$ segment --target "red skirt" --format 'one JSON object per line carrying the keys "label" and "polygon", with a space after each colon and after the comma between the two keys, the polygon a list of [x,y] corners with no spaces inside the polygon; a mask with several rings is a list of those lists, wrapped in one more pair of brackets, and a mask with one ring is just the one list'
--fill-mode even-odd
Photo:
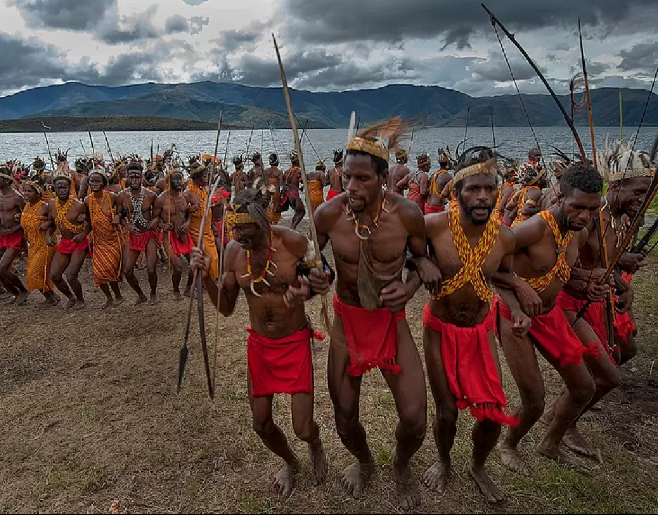
{"label": "red skirt", "polygon": [[22,230],[5,236],[0,236],[0,250],[5,249],[11,249],[15,250],[20,251],[22,247],[23,232]]}
{"label": "red skirt", "polygon": [[335,315],[342,320],[351,362],[347,373],[352,376],[361,376],[366,372],[374,368],[379,368],[396,374],[400,373],[401,369],[395,360],[397,353],[397,321],[405,319],[405,311],[394,314],[386,308],[371,310],[344,304],[336,294],[333,299],[333,304]]}
{"label": "red skirt", "polygon": [[168,238],[173,254],[178,257],[183,256],[189,256],[191,253],[194,246],[192,239],[189,233],[186,233],[184,241],[181,241],[178,236],[175,232],[171,231],[172,232],[168,232]]}
{"label": "red skirt", "polygon": [[83,240],[79,243],[77,243],[71,239],[63,238],[57,247],[56,252],[63,255],[71,255],[76,252],[89,251],[89,241],[86,235]]}
{"label": "red skirt", "polygon": [[252,397],[258,397],[272,395],[280,393],[294,394],[301,393],[313,393],[313,369],[311,347],[311,334],[308,327],[286,337],[279,339],[272,339],[261,335],[252,329],[248,328],[249,335],[247,343],[248,347],[247,351],[248,365],[252,387]]}
{"label": "red skirt", "polygon": [[148,230],[137,235],[130,233],[129,240],[129,248],[131,251],[142,252],[146,250],[147,245],[150,240],[154,239],[158,240],[158,236],[156,232],[152,230]]}
{"label": "red skirt", "polygon": [[[591,303],[583,317],[593,329],[597,336],[600,342],[612,358],[608,344],[608,334],[606,325],[605,302]],[[577,313],[585,306],[586,301],[576,299],[562,290],[558,295],[556,299],[556,303],[563,311],[567,311]]]}
{"label": "red skirt", "polygon": [[450,391],[457,400],[457,407],[462,410],[469,407],[472,415],[480,422],[486,419],[505,425],[515,425],[519,422],[517,418],[506,415],[505,410],[507,403],[496,364],[490,346],[488,336],[495,327],[495,307],[493,306],[483,323],[473,327],[460,327],[442,321],[432,313],[428,304],[424,308],[423,321],[425,327],[441,335],[441,354],[444,368]]}
{"label": "red skirt", "polygon": [[340,191],[337,191],[330,188],[328,191],[327,196],[327,201],[331,200],[333,198],[341,193]]}
{"label": "red skirt", "polygon": [[[597,357],[599,356],[598,347],[596,343],[583,344],[571,327],[562,309],[555,305],[551,311],[531,318],[530,336],[553,358],[558,361],[561,366],[573,365],[582,363],[582,356],[586,354]],[[498,302],[499,314],[508,321],[512,320],[511,312],[508,306],[502,302]]]}
{"label": "red skirt", "polygon": [[428,214],[439,213],[443,212],[445,210],[445,206],[432,206],[428,204],[425,204],[425,207],[424,214]]}

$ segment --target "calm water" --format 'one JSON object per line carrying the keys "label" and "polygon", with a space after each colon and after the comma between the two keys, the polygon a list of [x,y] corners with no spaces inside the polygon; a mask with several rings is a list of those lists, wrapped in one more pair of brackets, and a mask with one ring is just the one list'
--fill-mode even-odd
{"label": "calm water", "polygon": [[[160,154],[174,143],[182,159],[187,159],[188,155],[213,152],[216,134],[212,131],[164,132],[108,132],[107,136],[114,156],[132,154],[148,157],[152,140],[156,152],[159,146]],[[37,154],[48,163],[48,153],[43,133],[24,134],[0,134],[0,160],[18,159],[30,164]],[[346,139],[346,129],[308,129],[308,137],[315,150],[305,137],[303,143],[304,160],[307,168],[312,168],[318,157],[330,163],[333,149],[344,147]],[[464,128],[433,128],[416,131],[413,139],[412,158],[420,151],[429,152],[435,165],[438,147],[448,145],[453,152],[457,145],[464,137]],[[294,148],[291,130],[255,130],[251,139],[250,152],[262,150],[263,156],[275,150],[279,153],[283,168],[289,165],[287,153]],[[528,127],[496,128],[496,143],[501,153],[510,157],[526,158],[528,149],[536,146],[531,131]],[[88,133],[48,133],[52,155],[59,149],[70,149],[69,156],[71,160],[84,155],[83,146],[86,152],[91,153]],[[573,139],[567,127],[545,127],[535,129],[541,148],[546,156],[552,151],[550,145],[554,145],[567,153],[571,152]],[[231,131],[228,152],[229,157],[246,151],[251,131]],[[474,127],[468,129],[468,145],[492,145],[493,140],[491,128]],[[649,150],[658,132],[656,127],[645,127],[640,132],[636,149]],[[619,137],[619,129],[612,127],[596,128],[597,148],[604,148],[607,136],[612,141]],[[106,143],[102,133],[92,133],[95,149],[102,152],[109,159]],[[590,150],[589,129],[582,126],[579,130],[588,154]],[[222,132],[219,154],[223,158],[228,132]],[[635,129],[629,127],[624,129],[625,138],[635,134]]]}

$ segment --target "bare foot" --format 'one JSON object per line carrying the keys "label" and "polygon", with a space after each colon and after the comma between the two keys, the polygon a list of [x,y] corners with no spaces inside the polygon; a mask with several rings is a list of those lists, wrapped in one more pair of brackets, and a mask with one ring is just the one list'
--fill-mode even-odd
{"label": "bare foot", "polygon": [[556,462],[556,463],[564,465],[584,475],[588,476],[592,473],[584,464],[574,457],[567,454],[558,448],[552,446],[544,441],[538,445],[537,449],[538,453]]}
{"label": "bare foot", "polygon": [[359,499],[362,495],[368,480],[373,472],[373,464],[356,462],[345,469],[342,474],[341,482],[346,492],[356,499]]}
{"label": "bare foot", "polygon": [[395,466],[396,458],[394,458],[394,465],[393,467],[397,493],[402,510],[407,511],[420,507],[421,502],[421,495],[416,481],[408,464],[404,467]]}
{"label": "bare foot", "polygon": [[45,307],[53,306],[57,303],[53,297],[46,297],[40,304],[40,306]]}
{"label": "bare foot", "polygon": [[503,465],[523,476],[529,476],[528,470],[520,456],[517,447],[512,447],[504,441],[500,445],[500,455]]}
{"label": "bare foot", "polygon": [[78,300],[77,299],[74,309],[80,311],[78,310],[83,310],[86,306],[85,302],[83,299],[82,301]]}
{"label": "bare foot", "polygon": [[436,461],[425,473],[423,477],[424,484],[429,488],[435,491],[440,495],[444,495],[446,491],[448,481],[450,473],[450,465],[445,465],[440,461]]}
{"label": "bare foot", "polygon": [[18,293],[15,300],[15,305],[19,306],[23,305],[26,301],[28,297],[29,293],[27,290]]}
{"label": "bare foot", "polygon": [[103,305],[101,309],[106,309],[111,306],[112,306],[113,302],[114,302],[112,298],[110,297],[111,298],[107,298],[106,302]]}
{"label": "bare foot", "polygon": [[486,472],[484,468],[475,469],[472,463],[469,468],[469,473],[488,502],[495,503],[503,501],[505,496],[503,492],[499,488],[491,479]]}
{"label": "bare foot", "polygon": [[124,299],[121,295],[121,297],[116,297],[114,301],[114,305],[117,306],[121,305],[124,301]]}
{"label": "bare foot", "polygon": [[296,473],[296,470],[288,464],[285,464],[282,469],[279,470],[275,476],[273,482],[273,487],[276,493],[285,497],[289,497],[292,492],[294,484],[294,477]]}
{"label": "bare foot", "polygon": [[77,302],[77,299],[73,298],[72,299],[68,299],[68,301],[66,305],[65,304],[64,309],[68,311],[69,310],[75,306]]}
{"label": "bare foot", "polygon": [[137,306],[144,303],[148,300],[146,296],[144,295],[140,296],[139,296],[137,300],[134,304],[134,306]]}
{"label": "bare foot", "polygon": [[53,291],[54,292],[51,292],[53,298],[56,304],[58,304],[61,302],[61,298],[58,294]]}
{"label": "bare foot", "polygon": [[189,298],[191,295],[191,290],[189,288],[185,288],[183,294],[184,296]]}
{"label": "bare foot", "polygon": [[151,306],[154,306],[158,304],[159,302],[157,296],[152,294],[150,298],[150,302],[149,302]]}
{"label": "bare foot", "polygon": [[323,483],[326,479],[328,468],[328,462],[321,442],[318,442],[318,444],[313,446],[309,444],[309,451],[312,476],[312,480],[315,487]]}
{"label": "bare foot", "polygon": [[174,301],[178,301],[182,300],[182,297],[180,292],[174,292],[173,295]]}
{"label": "bare foot", "polygon": [[589,458],[597,459],[597,452],[584,438],[580,433],[576,426],[574,425],[568,428],[562,440],[565,446],[571,451]]}

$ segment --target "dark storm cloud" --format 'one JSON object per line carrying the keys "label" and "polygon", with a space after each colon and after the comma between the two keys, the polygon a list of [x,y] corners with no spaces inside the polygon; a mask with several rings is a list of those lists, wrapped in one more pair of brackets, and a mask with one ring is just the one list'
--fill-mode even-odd
{"label": "dark storm cloud", "polygon": [[[291,34],[296,34],[302,39],[312,38],[317,42],[348,42],[360,40],[385,41],[397,41],[409,38],[443,37],[446,44],[453,44],[460,48],[467,47],[470,35],[476,30],[491,33],[492,29],[487,15],[477,1],[449,0],[361,0],[357,3],[350,0],[284,0],[281,11],[290,21],[288,25]],[[550,2],[529,2],[525,0],[503,0],[489,4],[501,21],[512,30],[524,30],[551,27],[567,27],[573,29],[579,16],[585,25],[600,25],[628,31],[630,27],[624,26],[624,20],[637,10],[642,8],[644,17],[658,14],[658,3],[653,0],[630,0],[623,2],[616,0],[554,0]]]}
{"label": "dark storm cloud", "polygon": [[102,19],[108,10],[116,6],[116,0],[10,0],[9,4],[18,8],[26,23],[30,26],[81,31],[90,29]]}
{"label": "dark storm cloud", "polygon": [[171,34],[185,32],[190,32],[190,25],[187,19],[179,14],[175,14],[167,19],[165,23],[164,29],[166,34]]}
{"label": "dark storm cloud", "polygon": [[107,20],[107,22],[101,25],[96,35],[99,39],[108,44],[132,43],[133,42],[146,39],[155,39],[161,36],[160,31],[153,25],[152,20],[157,10],[157,5],[152,5],[143,12],[132,16],[118,16],[114,19]]}
{"label": "dark storm cloud", "polygon": [[190,18],[191,30],[191,34],[194,35],[199,34],[203,29],[203,27],[208,25],[210,19],[207,15],[206,17],[200,16],[194,16]]}
{"label": "dark storm cloud", "polygon": [[222,53],[230,53],[239,50],[249,50],[260,38],[265,36],[264,25],[257,22],[250,25],[248,29],[236,30],[229,30],[221,32],[218,37],[213,42],[217,44],[221,49]]}
{"label": "dark storm cloud", "polygon": [[648,43],[641,43],[634,46],[630,49],[620,51],[619,56],[622,60],[618,66],[618,68],[624,71],[637,70],[642,70],[653,74],[658,58],[658,43],[654,42]]}
{"label": "dark storm cloud", "polygon": [[[469,67],[473,74],[473,79],[479,82],[507,82],[513,80],[509,68],[501,55],[490,55],[488,59],[477,61]],[[536,76],[535,72],[527,62],[521,58],[512,58],[510,63],[515,80],[527,80]]]}

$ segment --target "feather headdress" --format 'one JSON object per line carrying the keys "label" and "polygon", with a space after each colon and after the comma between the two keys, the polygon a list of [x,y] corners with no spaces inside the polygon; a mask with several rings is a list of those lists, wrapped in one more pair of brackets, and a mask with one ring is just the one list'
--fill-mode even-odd
{"label": "feather headdress", "polygon": [[630,179],[640,177],[652,177],[655,173],[655,166],[652,165],[649,154],[644,151],[638,151],[632,150],[631,146],[622,142],[617,142],[615,146],[611,147],[606,140],[606,148],[604,152],[600,152],[597,156],[598,168],[604,179],[611,183],[626,179]]}
{"label": "feather headdress", "polygon": [[347,145],[347,151],[352,150],[366,153],[382,159],[387,162],[389,161],[389,153],[397,151],[399,149],[401,141],[409,129],[409,125],[402,121],[401,117],[397,116],[388,120],[383,121],[369,127],[358,132],[356,136],[350,139]]}

